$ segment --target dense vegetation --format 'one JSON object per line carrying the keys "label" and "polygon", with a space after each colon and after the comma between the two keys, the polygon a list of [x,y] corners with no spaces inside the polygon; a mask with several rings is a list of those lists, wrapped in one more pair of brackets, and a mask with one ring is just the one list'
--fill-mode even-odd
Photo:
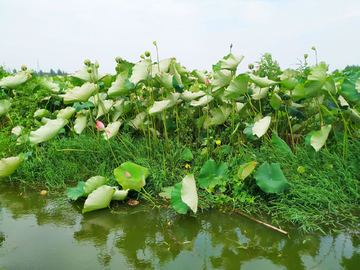
{"label": "dense vegetation", "polygon": [[[240,209],[254,215],[269,214],[273,222],[289,221],[298,225],[304,230],[322,229],[325,224],[334,230],[356,228],[359,218],[354,214],[360,197],[359,178],[357,173],[359,137],[360,68],[352,68],[327,74],[328,66],[322,62],[311,67],[305,62],[296,70],[291,69],[281,70],[279,64],[266,53],[255,66],[249,63],[249,72],[236,74],[237,67],[244,57],[230,53],[213,66],[211,72],[195,70],[191,72],[171,58],[154,62],[149,52],[136,65],[116,57],[116,75],[98,73],[99,64],[86,60],[84,67],[72,76],[36,77],[24,65],[21,71],[13,75],[0,69],[1,98],[0,103],[1,131],[0,135],[1,145],[0,177],[9,182],[20,182],[26,185],[45,185],[49,188],[75,186],[66,192],[73,200],[87,195],[84,212],[106,207],[114,197],[123,201],[129,192],[130,197],[143,196],[159,207],[159,202],[154,199],[158,195],[171,200],[171,206],[180,213],[213,207]],[[124,190],[112,188],[120,184]]]}

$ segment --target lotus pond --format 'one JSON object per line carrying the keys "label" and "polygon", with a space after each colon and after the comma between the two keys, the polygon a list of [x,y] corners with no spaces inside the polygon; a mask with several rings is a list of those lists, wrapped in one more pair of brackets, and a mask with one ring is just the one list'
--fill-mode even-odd
{"label": "lotus pond", "polygon": [[327,235],[300,234],[296,227],[284,226],[290,235],[283,235],[236,213],[225,213],[213,210],[200,212],[196,216],[176,215],[164,207],[153,209],[152,204],[142,202],[134,207],[123,203],[112,205],[114,210],[106,209],[81,214],[84,201],[72,202],[56,195],[40,195],[38,190],[27,189],[6,185],[0,185],[0,268],[9,269],[161,269],[247,269],[357,269],[360,262],[360,239],[355,233]]}

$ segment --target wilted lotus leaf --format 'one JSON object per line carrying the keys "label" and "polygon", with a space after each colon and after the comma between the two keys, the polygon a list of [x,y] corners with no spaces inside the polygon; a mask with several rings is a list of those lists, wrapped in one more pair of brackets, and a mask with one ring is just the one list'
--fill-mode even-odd
{"label": "wilted lotus leaf", "polygon": [[84,102],[86,101],[95,93],[98,86],[92,83],[87,82],[80,87],[74,87],[73,89],[69,89],[65,95],[63,95],[65,105],[66,104],[77,102]]}
{"label": "wilted lotus leaf", "polygon": [[[145,180],[147,177],[149,173],[149,169],[138,165],[131,162],[125,162],[118,167],[114,171],[115,178],[118,182],[123,188],[124,190],[128,189],[139,190],[145,185]],[[128,173],[128,177],[127,175],[126,173]]]}
{"label": "wilted lotus leaf", "polygon": [[0,80],[0,87],[6,88],[15,89],[21,85],[22,84],[26,82],[31,75],[27,75],[29,74],[25,72],[18,72],[18,73],[12,76],[5,77]]}
{"label": "wilted lotus leaf", "polygon": [[139,201],[135,200],[130,200],[130,202],[129,200],[127,204],[131,206],[135,206],[139,204]]}
{"label": "wilted lotus leaf", "polygon": [[99,187],[105,184],[109,181],[107,178],[100,176],[94,176],[87,180],[83,188],[84,190],[84,196],[86,196],[93,192],[95,190]]}
{"label": "wilted lotus leaf", "polygon": [[2,100],[0,100],[0,116],[4,115],[6,113],[10,110],[11,104],[12,103],[8,100],[4,99]]}
{"label": "wilted lotus leaf", "polygon": [[5,177],[13,173],[23,160],[18,157],[10,157],[8,158],[2,158],[0,161],[0,178],[3,177]]}
{"label": "wilted lotus leaf", "polygon": [[64,126],[68,123],[67,119],[60,118],[58,119],[52,120],[48,120],[46,124],[35,131],[31,131],[29,136],[22,136],[17,139],[18,144],[26,143],[25,142],[28,138],[32,146],[39,143],[50,140],[51,139],[55,137]]}
{"label": "wilted lotus leaf", "polygon": [[258,163],[259,162],[253,161],[249,162],[248,162],[241,165],[238,171],[238,177],[242,180],[243,180],[248,176],[250,175],[252,171],[253,171]]}
{"label": "wilted lotus leaf", "polygon": [[81,212],[84,213],[108,207],[110,203],[111,199],[115,192],[115,189],[109,186],[105,185],[99,187],[90,194],[89,195],[85,202],[83,211]]}

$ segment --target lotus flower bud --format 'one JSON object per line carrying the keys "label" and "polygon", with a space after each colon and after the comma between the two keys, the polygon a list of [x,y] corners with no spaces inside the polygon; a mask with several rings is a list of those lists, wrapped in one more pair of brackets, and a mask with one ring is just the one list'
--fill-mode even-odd
{"label": "lotus flower bud", "polygon": [[22,65],[21,68],[24,72],[25,71],[27,70],[27,66],[26,65]]}
{"label": "lotus flower bud", "polygon": [[90,65],[90,60],[88,59],[87,58],[84,62],[85,65],[89,67]]}
{"label": "lotus flower bud", "polygon": [[143,53],[140,57],[140,58],[145,59],[145,55],[144,57]]}
{"label": "lotus flower bud", "polygon": [[251,71],[254,67],[254,64],[250,63],[248,66],[248,67]]}
{"label": "lotus flower bud", "polygon": [[149,51],[145,51],[145,55],[146,57],[150,57],[150,52]]}
{"label": "lotus flower bud", "polygon": [[210,82],[208,78],[206,78],[205,83],[206,86],[209,86],[210,84]]}
{"label": "lotus flower bud", "polygon": [[126,173],[125,173],[127,178],[130,178],[131,177],[130,173],[126,171]]}
{"label": "lotus flower bud", "polygon": [[156,47],[157,46],[157,42],[155,41],[153,41],[153,43]]}
{"label": "lotus flower bud", "polygon": [[316,50],[315,46],[312,46],[311,50],[312,48],[312,50]]}
{"label": "lotus flower bud", "polygon": [[99,64],[98,61],[95,61],[95,65],[94,63],[95,68],[99,68]]}
{"label": "lotus flower bud", "polygon": [[305,60],[308,56],[308,54],[304,54],[304,55]]}
{"label": "lotus flower bud", "polygon": [[87,70],[88,73],[91,73],[92,72],[92,68],[90,67],[88,67]]}
{"label": "lotus flower bud", "polygon": [[119,64],[121,63],[122,59],[121,57],[116,57],[115,61]]}

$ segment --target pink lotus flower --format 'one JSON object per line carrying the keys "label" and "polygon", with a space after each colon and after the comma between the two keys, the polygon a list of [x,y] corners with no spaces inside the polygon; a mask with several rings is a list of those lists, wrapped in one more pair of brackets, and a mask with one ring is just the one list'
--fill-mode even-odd
{"label": "pink lotus flower", "polygon": [[130,173],[126,171],[126,173],[125,173],[127,178],[130,178],[131,177]]}
{"label": "pink lotus flower", "polygon": [[210,84],[210,82],[208,78],[206,78],[205,83],[206,86],[209,86]]}
{"label": "pink lotus flower", "polygon": [[96,127],[97,129],[101,131],[104,130],[108,133],[110,134],[111,132],[108,130],[106,130],[104,124],[100,121],[96,121],[97,126]]}

